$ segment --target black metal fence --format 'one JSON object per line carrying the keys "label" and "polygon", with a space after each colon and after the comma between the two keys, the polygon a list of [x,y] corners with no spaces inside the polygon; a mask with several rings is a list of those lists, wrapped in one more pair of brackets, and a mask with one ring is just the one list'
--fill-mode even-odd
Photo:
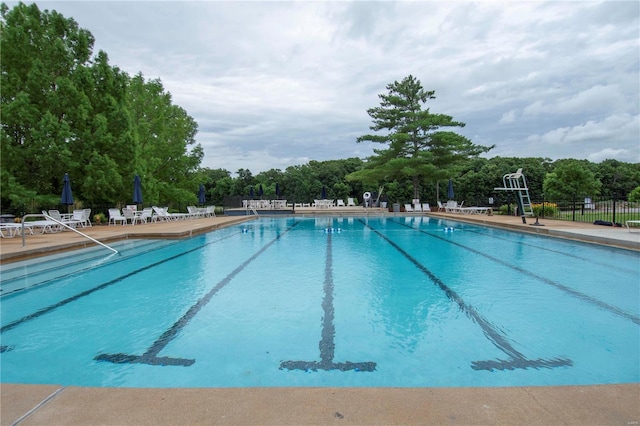
{"label": "black metal fence", "polygon": [[[627,220],[640,220],[640,203],[608,198],[583,198],[585,199],[565,200],[544,200],[532,201],[534,216],[541,218],[593,223],[597,221],[607,222],[613,224],[623,224]],[[517,214],[515,203],[508,206],[506,214]],[[501,206],[500,212],[505,214],[505,206]]]}

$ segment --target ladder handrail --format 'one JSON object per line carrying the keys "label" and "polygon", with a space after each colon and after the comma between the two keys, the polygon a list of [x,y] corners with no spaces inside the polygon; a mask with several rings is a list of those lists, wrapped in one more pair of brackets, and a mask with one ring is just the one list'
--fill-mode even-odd
{"label": "ladder handrail", "polygon": [[21,225],[22,223],[22,247],[26,246],[25,232],[25,218],[30,217],[43,217],[47,220],[52,221],[69,229],[90,240],[95,243],[104,247],[112,251],[117,254],[120,254],[117,250],[89,236],[66,224],[54,218],[49,215],[43,214],[28,214],[24,216],[23,215]]}

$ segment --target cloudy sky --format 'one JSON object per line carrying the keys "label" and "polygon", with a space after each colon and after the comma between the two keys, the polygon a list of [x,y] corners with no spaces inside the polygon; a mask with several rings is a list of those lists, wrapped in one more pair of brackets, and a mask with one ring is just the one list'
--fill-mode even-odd
{"label": "cloudy sky", "polygon": [[372,121],[365,110],[379,105],[378,94],[386,93],[386,85],[412,74],[419,79],[426,90],[434,90],[437,98],[426,105],[432,112],[448,114],[467,125],[458,131],[480,145],[497,145],[487,156],[578,158],[598,162],[609,158],[640,163],[640,1],[610,2],[501,2],[365,1],[350,2],[154,1],[118,2],[109,1],[39,1],[40,9],[55,10],[75,20],[96,37],[94,53],[104,49],[112,64],[132,75],[141,72],[148,79],[159,78],[176,103],[199,123],[198,141],[205,149],[204,167],[229,169],[249,168],[253,174],[309,162],[371,155],[372,145],[355,143],[357,137],[368,132]]}

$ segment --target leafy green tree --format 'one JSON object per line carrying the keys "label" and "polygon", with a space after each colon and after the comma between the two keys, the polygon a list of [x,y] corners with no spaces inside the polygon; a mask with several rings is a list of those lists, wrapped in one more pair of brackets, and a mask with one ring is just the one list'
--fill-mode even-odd
{"label": "leafy green tree", "polygon": [[435,99],[434,91],[425,91],[419,80],[410,75],[400,82],[395,81],[387,86],[388,93],[379,95],[382,101],[380,106],[366,110],[373,120],[372,130],[376,132],[387,130],[386,134],[369,134],[358,137],[357,142],[368,141],[387,145],[387,149],[376,149],[364,168],[348,176],[350,180],[378,183],[407,178],[411,179],[413,190],[413,198],[419,198],[421,185],[426,182],[433,182],[453,177],[468,158],[476,156],[493,148],[473,144],[470,140],[456,133],[442,129],[453,127],[463,127],[464,123],[456,121],[449,115],[431,113],[428,108],[422,109],[427,100]]}
{"label": "leafy green tree", "polygon": [[159,80],[145,81],[140,73],[132,79],[125,73],[110,65],[106,52],[100,52],[91,60],[94,39],[90,32],[79,28],[76,22],[54,11],[41,11],[35,4],[28,6],[20,3],[11,10],[4,4],[0,5],[0,56],[0,73],[2,122],[0,128],[2,183],[1,203],[3,208],[27,206],[37,211],[35,204],[48,203],[60,194],[64,172],[71,177],[76,201],[92,204],[121,204],[131,202],[133,176],[138,173],[142,178],[145,203],[196,201],[199,167],[203,154],[202,148],[194,142],[198,124],[181,108],[173,103]]}
{"label": "leafy green tree", "polygon": [[563,198],[570,197],[574,201],[580,197],[594,196],[599,194],[601,186],[601,182],[596,178],[594,173],[589,169],[589,165],[587,161],[573,160],[561,160],[554,169],[554,171],[547,174],[544,180],[543,186],[545,194],[553,198]]}
{"label": "leafy green tree", "polygon": [[594,165],[594,169],[597,178],[602,182],[602,195],[610,197],[614,197],[618,199],[626,199],[630,193],[637,187],[640,182],[640,163],[627,163],[616,160],[609,159]]}
{"label": "leafy green tree", "polygon": [[515,172],[518,168],[522,168],[527,181],[531,201],[542,200],[544,178],[551,168],[551,160],[547,158],[531,157],[524,158],[510,157],[494,157],[490,159],[478,158],[471,159],[463,169],[458,177],[454,178],[454,186],[458,200],[465,200],[470,203],[484,204],[488,202],[488,197],[494,197],[494,204],[505,202],[508,194],[503,191],[495,191],[494,188],[503,186],[502,178],[506,174]]}
{"label": "leafy green tree", "polygon": [[640,186],[638,186],[629,193],[628,200],[630,202],[640,202]]}
{"label": "leafy green tree", "polygon": [[[0,73],[2,121],[0,140],[2,152],[1,167],[15,179],[9,181],[40,194],[52,194],[61,190],[61,179],[65,172],[73,172],[78,164],[74,157],[71,145],[75,137],[74,128],[87,109],[87,100],[76,85],[76,76],[88,61],[92,52],[94,37],[87,31],[79,28],[75,20],[65,18],[57,12],[41,12],[35,4],[27,6],[21,2],[11,10],[3,3],[0,7],[1,16],[0,61]],[[2,199],[12,198],[19,186],[10,185],[3,189]]]}

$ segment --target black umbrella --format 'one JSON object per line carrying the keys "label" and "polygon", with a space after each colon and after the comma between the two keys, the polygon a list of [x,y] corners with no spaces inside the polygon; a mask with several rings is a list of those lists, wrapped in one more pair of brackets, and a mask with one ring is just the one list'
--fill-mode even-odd
{"label": "black umbrella", "polygon": [[72,193],[71,186],[68,174],[66,172],[63,179],[63,188],[61,198],[61,204],[69,206],[74,204],[74,201]]}
{"label": "black umbrella", "polygon": [[275,192],[277,198],[279,198],[280,194],[279,185],[280,184],[276,183]]}
{"label": "black umbrella", "polygon": [[199,189],[198,197],[200,205],[204,205],[206,202],[205,189],[203,184],[200,184]]}
{"label": "black umbrella", "polygon": [[252,200],[254,197],[254,187],[252,186],[250,187],[250,191],[249,195]]}
{"label": "black umbrella", "polygon": [[452,200],[454,199],[454,195],[453,184],[451,179],[449,179],[448,184],[448,190],[447,194],[449,199]]}
{"label": "black umbrella", "polygon": [[141,179],[140,179],[139,175],[135,175],[134,180],[133,199],[133,203],[136,204],[142,204],[143,202],[141,183]]}
{"label": "black umbrella", "polygon": [[260,184],[258,190],[258,196],[262,196],[263,194],[264,193],[262,184]]}
{"label": "black umbrella", "polygon": [[326,188],[324,185],[322,188],[322,195],[321,197],[323,200],[327,198],[326,189]]}

